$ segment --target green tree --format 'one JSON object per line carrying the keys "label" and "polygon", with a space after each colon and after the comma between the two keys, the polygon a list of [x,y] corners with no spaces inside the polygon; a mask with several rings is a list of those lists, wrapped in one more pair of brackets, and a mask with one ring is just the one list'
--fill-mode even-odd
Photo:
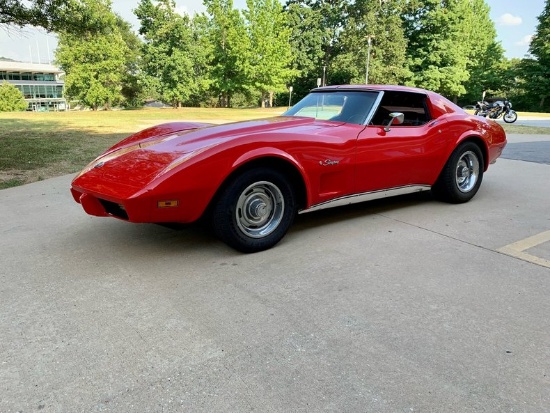
{"label": "green tree", "polygon": [[[367,61],[368,63],[368,83],[403,83],[410,75],[406,59],[406,52],[407,42],[405,38],[400,17],[401,9],[400,1],[388,0],[384,2],[368,0],[360,0],[350,10],[351,17],[340,35],[341,53],[334,58],[333,71],[340,75],[339,83],[366,83]],[[370,56],[368,41],[369,36],[371,43]]]}
{"label": "green tree", "polygon": [[245,21],[251,46],[250,57],[249,87],[260,92],[261,96],[261,106],[265,107],[265,101],[269,97],[271,107],[273,102],[273,92],[279,92],[286,91],[288,82],[297,71],[292,68],[292,50],[289,43],[291,31],[286,22],[286,17],[283,13],[282,7],[278,0],[247,0],[247,8],[244,12]]}
{"label": "green tree", "polygon": [[0,24],[11,25],[22,27],[28,25],[41,27],[49,31],[62,31],[75,33],[88,32],[92,31],[99,32],[109,27],[104,25],[105,21],[99,16],[93,12],[86,0],[31,0],[27,1],[19,0],[0,0]]}
{"label": "green tree", "polygon": [[526,83],[527,92],[537,97],[538,103],[537,110],[542,111],[550,110],[550,103],[547,99],[550,95],[550,0],[546,0],[545,6],[542,12],[538,17],[539,22],[530,45],[529,51],[533,58],[525,59],[522,66]]}
{"label": "green tree", "polygon": [[121,17],[117,16],[117,25],[128,51],[125,55],[125,64],[124,75],[121,81],[121,92],[124,98],[123,105],[131,107],[138,107],[142,105],[146,97],[143,85],[140,81],[140,67],[142,42],[138,36],[134,33],[130,24],[122,19]]}
{"label": "green tree", "polygon": [[496,41],[497,33],[493,22],[490,17],[490,9],[484,0],[470,0],[470,7],[466,9],[463,19],[468,21],[467,25],[469,29],[464,32],[464,40],[469,46],[468,60],[466,68],[469,73],[469,80],[464,83],[466,94],[460,99],[467,105],[481,99],[483,91],[494,91],[500,95],[505,95],[504,88],[509,83],[508,74],[508,63],[504,57],[504,51],[500,43]]}
{"label": "green tree", "polygon": [[4,80],[0,86],[0,112],[6,112],[23,111],[28,107],[28,103],[25,100],[23,95],[19,89]]}
{"label": "green tree", "polygon": [[157,2],[150,0],[142,0],[135,12],[141,23],[139,32],[145,38],[142,50],[142,66],[146,79],[146,83],[153,85],[158,91],[163,101],[169,102],[175,107],[181,107],[184,102],[188,102],[192,96],[198,94],[206,89],[205,77],[206,65],[204,58],[204,45],[194,34],[193,22],[188,15],[180,15],[175,10],[175,2],[171,0],[161,0]]}
{"label": "green tree", "polygon": [[469,78],[468,66],[470,51],[470,45],[467,40],[472,27],[472,20],[463,18],[471,12],[470,0],[416,0],[405,1],[406,7],[403,19],[405,31],[405,37],[409,39],[407,55],[412,74],[411,81],[412,85],[437,91],[449,97],[455,97],[463,95],[466,91],[464,84]]}
{"label": "green tree", "polygon": [[111,10],[111,2],[107,0],[82,0],[87,3],[89,12],[94,12],[94,18],[101,20],[108,29],[101,33],[87,32],[77,34],[66,32],[59,33],[59,41],[56,53],[56,61],[66,73],[65,80],[66,94],[71,98],[76,99],[95,110],[102,105],[108,110],[112,105],[121,103],[123,99],[122,91],[122,80],[126,73],[126,57],[129,53],[129,49],[124,40],[117,22],[117,17]]}
{"label": "green tree", "polygon": [[352,0],[287,0],[285,9],[291,30],[291,37],[290,41],[294,58],[293,67],[299,72],[293,81],[296,100],[300,98],[317,85],[317,79],[321,79],[322,84],[341,83],[341,74],[333,71],[332,62],[342,51],[340,37],[350,18],[349,14]]}
{"label": "green tree", "polygon": [[[325,52],[323,47],[324,37],[324,32],[322,24],[322,15],[317,11],[303,4],[292,2],[285,5],[285,12],[291,32],[289,42],[292,50],[293,60],[293,67],[296,71],[296,75],[292,81],[294,91],[295,101],[306,95],[310,90],[316,86],[316,80],[322,77]],[[288,103],[288,98],[284,100]]]}
{"label": "green tree", "polygon": [[212,90],[219,98],[219,105],[223,107],[231,107],[231,97],[237,93],[250,94],[250,86],[248,82],[250,78],[251,62],[251,51],[250,40],[247,34],[243,18],[238,10],[234,9],[232,0],[204,0],[209,18],[209,41],[213,48],[212,53],[213,58],[211,64]]}

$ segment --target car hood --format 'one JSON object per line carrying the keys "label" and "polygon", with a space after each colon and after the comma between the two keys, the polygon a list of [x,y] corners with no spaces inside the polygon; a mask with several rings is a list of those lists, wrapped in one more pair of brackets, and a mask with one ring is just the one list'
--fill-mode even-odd
{"label": "car hood", "polygon": [[[73,182],[76,186],[84,186],[83,182],[99,179],[119,183],[124,180],[124,185],[135,188],[142,187],[158,176],[202,152],[224,143],[241,139],[247,136],[291,129],[300,129],[319,122],[312,118],[296,117],[277,117],[219,125],[197,124],[193,130],[182,123],[179,131],[176,124],[161,125],[135,134],[117,144],[93,161],[77,176]],[[326,126],[335,126],[334,123],[322,122]]]}

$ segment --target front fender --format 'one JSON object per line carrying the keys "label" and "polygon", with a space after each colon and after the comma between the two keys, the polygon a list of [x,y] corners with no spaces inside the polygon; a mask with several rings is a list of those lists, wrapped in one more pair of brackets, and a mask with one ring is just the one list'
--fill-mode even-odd
{"label": "front fender", "polygon": [[247,152],[238,157],[233,163],[231,167],[232,173],[249,163],[259,161],[263,158],[277,159],[286,162],[296,170],[301,177],[305,187],[306,193],[306,202],[309,206],[312,198],[311,190],[312,186],[308,175],[302,165],[290,154],[278,148],[272,147],[264,147],[260,148],[257,148]]}

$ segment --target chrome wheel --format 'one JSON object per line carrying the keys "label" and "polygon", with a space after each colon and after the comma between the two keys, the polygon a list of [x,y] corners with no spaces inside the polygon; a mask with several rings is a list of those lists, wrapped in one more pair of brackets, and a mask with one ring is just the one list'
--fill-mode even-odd
{"label": "chrome wheel", "polygon": [[476,185],[479,175],[480,167],[479,160],[475,153],[471,151],[467,151],[462,154],[457,164],[456,171],[456,183],[459,191],[466,193],[472,190]]}
{"label": "chrome wheel", "polygon": [[475,196],[482,182],[484,169],[484,157],[479,145],[471,141],[467,141],[460,144],[453,152],[447,161],[437,180],[432,187],[432,191],[437,198],[446,202],[455,203],[462,203],[467,202]]}
{"label": "chrome wheel", "polygon": [[261,238],[273,232],[279,225],[284,215],[285,208],[283,195],[280,189],[272,183],[267,181],[260,181],[250,185],[242,192],[237,201],[235,212],[236,223],[239,229],[248,236],[254,238]]}

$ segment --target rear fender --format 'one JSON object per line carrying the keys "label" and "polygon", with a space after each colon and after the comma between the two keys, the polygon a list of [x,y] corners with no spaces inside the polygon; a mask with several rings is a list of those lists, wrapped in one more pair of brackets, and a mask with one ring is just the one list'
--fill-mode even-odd
{"label": "rear fender", "polygon": [[463,142],[470,141],[476,144],[480,149],[482,153],[484,161],[484,171],[487,171],[489,164],[489,149],[485,140],[480,137],[481,136],[472,135],[471,131],[464,134],[459,138],[455,144],[455,148]]}

